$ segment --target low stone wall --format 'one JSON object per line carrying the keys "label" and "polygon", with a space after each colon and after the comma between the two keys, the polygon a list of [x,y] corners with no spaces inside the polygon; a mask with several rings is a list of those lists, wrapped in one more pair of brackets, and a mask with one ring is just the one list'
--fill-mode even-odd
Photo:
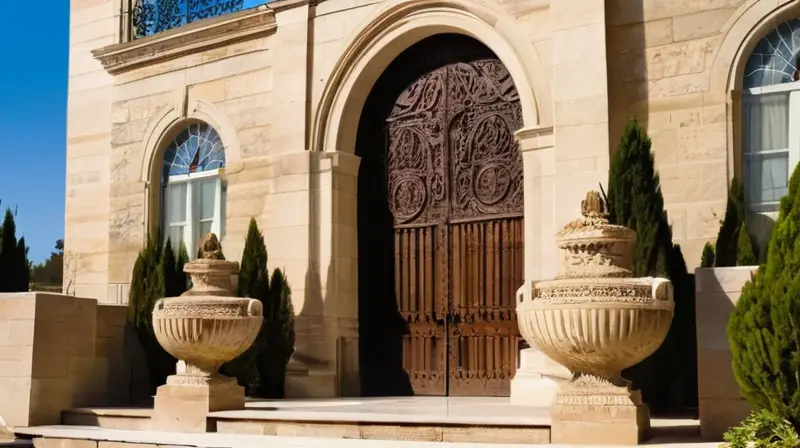
{"label": "low stone wall", "polygon": [[0,414],[11,427],[60,424],[62,410],[85,406],[129,405],[136,390],[132,381],[134,367],[141,363],[141,352],[126,332],[126,307],[117,305],[99,305],[95,299],[86,299],[56,294],[32,292],[0,294],[0,398]]}
{"label": "low stone wall", "polygon": [[758,267],[732,267],[730,268],[696,269],[696,308],[699,416],[702,436],[708,440],[720,440],[725,431],[747,417],[751,409],[750,405],[742,398],[731,368],[731,357],[727,334],[727,326],[730,314],[739,298],[743,286],[751,277]]}

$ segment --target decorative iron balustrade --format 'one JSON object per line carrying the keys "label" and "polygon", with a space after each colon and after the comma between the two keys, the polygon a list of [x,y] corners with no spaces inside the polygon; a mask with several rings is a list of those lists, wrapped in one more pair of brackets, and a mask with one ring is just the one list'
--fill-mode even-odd
{"label": "decorative iron balustrade", "polygon": [[[133,39],[149,36],[199,20],[239,11],[245,8],[245,0],[135,0],[131,16]],[[248,7],[255,2],[248,0]]]}

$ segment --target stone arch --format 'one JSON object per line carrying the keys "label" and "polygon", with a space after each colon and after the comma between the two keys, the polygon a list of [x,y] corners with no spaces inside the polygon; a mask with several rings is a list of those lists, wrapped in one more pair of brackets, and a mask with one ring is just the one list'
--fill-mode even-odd
{"label": "stone arch", "polygon": [[743,79],[744,67],[751,52],[761,38],[787,18],[800,16],[800,1],[777,2],[773,0],[750,0],[736,11],[723,28],[724,38],[716,54],[711,69],[710,88],[713,93],[729,93],[740,91]]}
{"label": "stone arch", "polygon": [[159,184],[161,173],[161,163],[167,144],[183,127],[186,123],[195,122],[204,122],[216,130],[224,144],[226,161],[226,166],[241,164],[241,149],[235,128],[226,115],[208,101],[196,98],[190,98],[186,106],[183,101],[163,107],[151,120],[145,135],[143,156],[141,166],[140,180],[145,186],[145,227],[146,231],[145,235],[156,230],[158,223],[159,210],[158,189],[150,186]]}
{"label": "stone arch", "polygon": [[514,21],[498,9],[474,0],[392,0],[368,21],[353,37],[337,63],[322,94],[312,130],[312,150],[325,152],[338,151],[353,154],[358,122],[366,98],[377,79],[397,56],[416,42],[436,34],[451,33],[467,35],[484,44],[496,54],[510,72],[520,96],[525,128],[552,125],[550,88],[543,67],[531,42]]}

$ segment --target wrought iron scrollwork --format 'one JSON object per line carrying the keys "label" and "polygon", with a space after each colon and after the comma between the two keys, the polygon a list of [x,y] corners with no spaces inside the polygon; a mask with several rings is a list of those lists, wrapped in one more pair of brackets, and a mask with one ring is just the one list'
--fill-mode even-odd
{"label": "wrought iron scrollwork", "polygon": [[134,38],[139,38],[149,36],[199,20],[204,19],[242,10],[244,5],[244,0],[135,0],[131,19],[134,32]]}

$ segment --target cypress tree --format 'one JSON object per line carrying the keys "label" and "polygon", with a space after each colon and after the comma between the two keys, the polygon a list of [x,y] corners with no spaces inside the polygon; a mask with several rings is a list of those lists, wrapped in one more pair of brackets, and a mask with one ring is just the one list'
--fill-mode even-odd
{"label": "cypress tree", "polygon": [[269,280],[267,276],[267,252],[263,237],[255,219],[251,218],[249,225],[240,265],[237,293],[239,297],[249,297],[261,301],[265,316],[264,322],[255,341],[247,351],[234,360],[224,365],[221,370],[226,376],[236,377],[239,384],[245,388],[247,394],[251,396],[259,394],[260,381],[257,363],[259,352],[266,342],[266,330],[268,326],[266,311],[269,295]]}
{"label": "cypress tree", "polygon": [[800,278],[797,274],[800,269],[800,250],[796,243],[800,238],[800,167],[796,167],[791,177],[788,195],[781,199],[778,219],[773,227],[766,262],[745,286],[729,320],[727,329],[731,350],[733,371],[743,396],[758,410],[768,410],[788,420],[797,428],[800,424],[800,348],[798,344],[797,332],[800,327]]}
{"label": "cypress tree", "polygon": [[30,286],[31,263],[28,258],[29,249],[25,243],[25,238],[21,237],[18,242],[16,252],[17,262],[19,266],[19,275],[18,282],[16,286],[16,291],[28,291]]}
{"label": "cypress tree", "polygon": [[174,274],[176,278],[175,293],[175,297],[186,291],[189,287],[189,282],[188,277],[184,271],[184,267],[189,261],[188,252],[185,245],[181,241],[177,254],[175,265],[175,270]]}
{"label": "cypress tree", "polygon": [[657,276],[669,278],[674,283],[675,315],[668,335],[661,347],[651,356],[624,373],[642,392],[643,398],[652,408],[659,409],[682,406],[695,400],[688,391],[695,390],[692,372],[692,356],[685,352],[694,348],[694,293],[692,280],[688,273],[680,247],[672,243],[672,232],[664,206],[659,176],[655,169],[650,138],[636,120],[631,120],[626,126],[617,149],[612,158],[609,177],[607,201],[610,223],[626,226],[636,231],[637,237],[634,255],[634,277]]}
{"label": "cypress tree", "polygon": [[742,224],[745,220],[744,192],[736,177],[731,182],[728,194],[725,214],[717,238],[715,251],[717,267],[731,267],[737,265],[737,260],[739,233]]}
{"label": "cypress tree", "polygon": [[291,298],[291,288],[282,270],[278,268],[273,271],[270,283],[269,303],[265,309],[266,333],[266,343],[262,345],[258,357],[258,367],[260,391],[260,396],[270,398],[285,398],[285,378],[286,368],[290,358],[294,351],[295,336],[294,331],[294,313]]}
{"label": "cypress tree", "polygon": [[175,372],[175,364],[177,360],[167,353],[158,342],[153,331],[152,322],[152,313],[157,300],[167,296],[167,285],[175,285],[175,258],[169,240],[166,248],[162,249],[159,238],[148,237],[145,247],[141,250],[134,265],[129,296],[128,315],[129,322],[133,327],[144,350],[148,363],[150,375],[150,389],[153,394],[157,387],[165,383],[166,377]]}
{"label": "cypress tree", "polygon": [[18,286],[19,270],[18,256],[16,234],[16,228],[12,211],[7,208],[4,218],[2,228],[3,228],[2,239],[0,242],[0,292],[15,292]]}
{"label": "cypress tree", "polygon": [[265,278],[264,274],[267,273],[267,264],[268,256],[266,247],[263,236],[255,219],[251,218],[249,224],[240,266],[238,288],[238,295],[241,297],[249,297],[258,299],[263,302],[267,296],[269,289],[269,279]]}
{"label": "cypress tree", "polygon": [[704,246],[702,254],[701,263],[701,268],[711,268],[715,266],[715,253],[714,246],[708,241]]}
{"label": "cypress tree", "polygon": [[756,265],[758,261],[757,262],[756,252],[753,241],[750,235],[745,221],[742,221],[738,231],[737,246],[737,266],[749,266]]}

